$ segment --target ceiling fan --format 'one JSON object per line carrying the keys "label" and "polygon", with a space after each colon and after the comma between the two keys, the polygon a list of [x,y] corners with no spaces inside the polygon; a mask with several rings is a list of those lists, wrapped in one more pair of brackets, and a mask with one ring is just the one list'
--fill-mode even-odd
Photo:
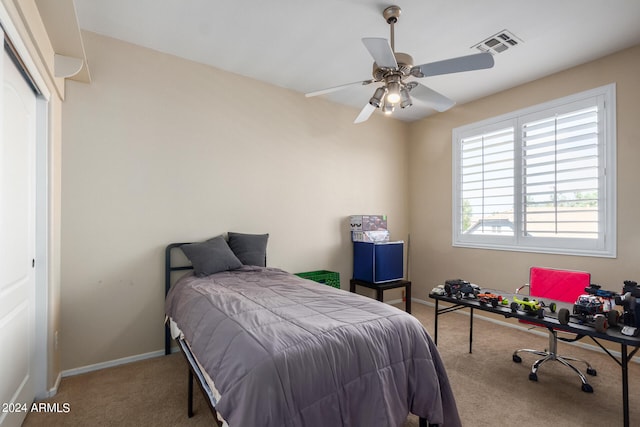
{"label": "ceiling fan", "polygon": [[402,10],[399,6],[389,6],[383,10],[383,17],[390,26],[390,42],[383,38],[362,38],[363,43],[375,61],[373,65],[372,79],[342,85],[304,94],[307,98],[337,91],[352,86],[382,82],[355,120],[354,123],[365,122],[378,107],[386,114],[391,114],[398,105],[402,108],[406,108],[412,105],[412,97],[423,102],[438,111],[442,112],[454,106],[456,102],[416,81],[406,81],[412,77],[419,78],[468,71],[491,68],[494,64],[493,55],[487,52],[475,54],[419,65],[413,65],[413,58],[407,53],[395,52],[394,33],[394,25],[398,20]]}

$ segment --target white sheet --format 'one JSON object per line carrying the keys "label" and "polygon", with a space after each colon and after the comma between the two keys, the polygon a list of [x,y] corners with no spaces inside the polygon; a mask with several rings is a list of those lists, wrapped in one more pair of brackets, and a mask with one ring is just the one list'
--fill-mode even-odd
{"label": "white sheet", "polygon": [[[211,378],[201,365],[192,351],[191,353],[211,391],[216,402],[219,401],[221,396],[214,383]],[[181,338],[189,348],[191,350],[188,342],[184,340],[184,336],[182,332],[172,318],[168,318],[171,335],[173,339]],[[218,419],[222,422],[222,427],[228,427],[227,423],[220,414],[216,410],[216,415]]]}

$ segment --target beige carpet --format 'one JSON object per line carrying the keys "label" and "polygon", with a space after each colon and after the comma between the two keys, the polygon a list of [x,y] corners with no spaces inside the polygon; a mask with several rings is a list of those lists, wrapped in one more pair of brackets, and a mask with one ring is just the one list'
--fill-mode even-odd
{"label": "beige carpet", "polygon": [[[473,354],[468,354],[468,333],[469,317],[459,313],[452,313],[439,317],[439,350],[447,368],[464,426],[506,426],[528,424],[538,426],[586,427],[591,426],[622,426],[622,400],[620,367],[604,353],[591,351],[560,343],[560,351],[588,359],[598,371],[598,376],[588,378],[595,391],[592,395],[581,391],[579,378],[571,371],[555,363],[545,365],[539,372],[539,382],[531,382],[528,378],[529,368],[534,356],[525,356],[522,364],[513,363],[510,356],[514,349],[522,347],[545,349],[548,339],[534,334],[478,319],[474,323],[474,341]],[[181,354],[175,354],[62,379],[57,395],[47,402],[68,403],[70,411],[66,413],[29,413],[23,427],[48,426],[214,426],[213,418],[199,390],[195,390],[195,416],[189,420],[186,415],[187,383],[187,366]],[[630,389],[631,425],[640,425],[640,365],[631,362],[629,371]],[[433,307],[413,303],[414,315],[433,333]],[[410,416],[404,427],[417,427],[417,418]]]}

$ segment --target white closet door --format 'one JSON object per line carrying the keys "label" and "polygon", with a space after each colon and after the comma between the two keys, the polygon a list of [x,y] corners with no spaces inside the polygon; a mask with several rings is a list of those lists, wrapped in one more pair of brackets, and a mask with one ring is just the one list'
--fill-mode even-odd
{"label": "white closet door", "polygon": [[[0,61],[0,75],[2,82],[0,93],[0,288],[0,403],[0,427],[20,426],[34,398],[34,390],[35,282],[35,270],[33,266],[35,250],[35,166],[36,96],[4,48]],[[0,43],[4,37],[0,31]]]}

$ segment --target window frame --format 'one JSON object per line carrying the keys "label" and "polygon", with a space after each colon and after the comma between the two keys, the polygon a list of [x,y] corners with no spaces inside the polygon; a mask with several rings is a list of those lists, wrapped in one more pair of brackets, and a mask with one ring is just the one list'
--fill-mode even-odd
{"label": "window frame", "polygon": [[[593,256],[615,258],[617,249],[616,210],[616,88],[614,83],[603,86],[456,128],[452,132],[453,153],[452,158],[452,246],[461,247],[585,256]],[[570,105],[590,104],[598,106],[598,231],[597,239],[523,236],[522,214],[523,180],[522,161],[523,125],[531,122],[532,117],[571,111]],[[514,195],[513,210],[515,231],[513,236],[481,235],[466,234],[462,232],[463,211],[462,190],[462,140],[475,137],[512,126],[514,130]]]}

